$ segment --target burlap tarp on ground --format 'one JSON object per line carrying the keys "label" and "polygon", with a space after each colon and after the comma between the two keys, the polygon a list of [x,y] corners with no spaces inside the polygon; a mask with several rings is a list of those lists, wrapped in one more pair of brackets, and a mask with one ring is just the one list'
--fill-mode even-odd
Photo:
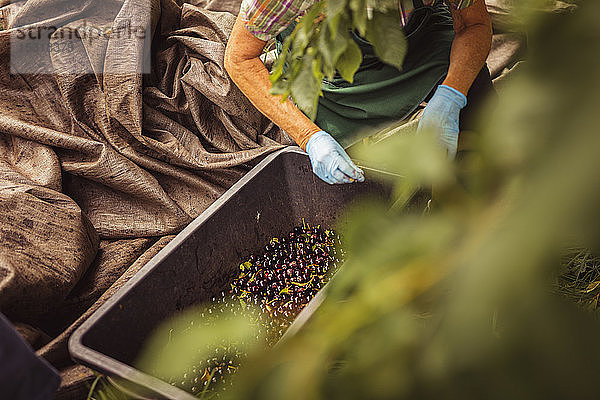
{"label": "burlap tarp on ground", "polygon": [[[83,398],[91,372],[70,362],[65,343],[72,331],[184,227],[235,182],[262,156],[290,143],[289,137],[255,110],[229,79],[222,64],[225,45],[241,0],[192,1],[183,4],[178,0],[30,0],[11,3],[0,1],[0,120],[0,311],[7,315],[26,339],[64,375],[59,398]],[[496,31],[494,49],[488,60],[494,77],[520,59],[524,43],[523,34],[506,29]],[[54,27],[52,34],[37,39],[33,46],[20,41],[20,29],[35,30]],[[139,21],[153,33],[142,37],[116,35]],[[500,0],[488,2],[500,21],[507,7]],[[83,28],[91,32],[88,36],[73,39],[72,33]]]}
{"label": "burlap tarp on ground", "polygon": [[[211,3],[180,4],[167,0],[98,1],[94,0],[34,0],[1,4],[0,59],[0,275],[0,308],[39,352],[59,368],[64,369],[63,392],[90,373],[72,370],[65,344],[69,334],[94,309],[166,243],[246,172],[258,158],[290,142],[286,135],[258,112],[231,82],[223,68],[223,51],[240,3],[223,1]],[[147,35],[109,34],[120,26],[128,28],[135,24],[148,29]],[[22,41],[23,32],[32,33],[36,40]],[[88,35],[72,35],[86,28]]]}

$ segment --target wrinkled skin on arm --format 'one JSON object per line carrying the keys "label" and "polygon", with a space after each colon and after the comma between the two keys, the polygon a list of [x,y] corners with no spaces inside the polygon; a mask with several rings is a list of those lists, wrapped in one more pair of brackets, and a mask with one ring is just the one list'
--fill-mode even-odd
{"label": "wrinkled skin on arm", "polygon": [[298,109],[295,104],[288,99],[282,103],[281,96],[270,95],[271,85],[268,71],[259,57],[267,42],[257,38],[246,29],[243,20],[238,16],[227,44],[225,56],[225,68],[234,82],[258,110],[290,135],[300,147],[304,150],[309,138],[315,133],[320,131],[319,127],[315,124]]}
{"label": "wrinkled skin on arm", "polygon": [[466,96],[472,84],[485,62],[490,51],[492,39],[492,30],[490,18],[483,0],[477,0],[473,5],[461,10],[453,10],[452,13],[455,35],[451,50],[450,63],[448,74],[443,84],[451,87],[461,92]]}

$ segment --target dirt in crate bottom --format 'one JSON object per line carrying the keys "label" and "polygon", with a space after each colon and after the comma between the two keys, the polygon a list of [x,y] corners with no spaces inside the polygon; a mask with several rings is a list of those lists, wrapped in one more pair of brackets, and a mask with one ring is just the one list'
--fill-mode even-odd
{"label": "dirt in crate bottom", "polygon": [[[261,338],[271,345],[278,341],[298,314],[327,282],[344,258],[339,236],[332,230],[305,225],[295,227],[286,237],[274,238],[265,246],[260,254],[254,255],[240,265],[239,276],[230,283],[230,290],[214,298],[200,316],[203,325],[226,313],[245,314],[259,326]],[[224,343],[215,349],[211,357],[187,369],[184,375],[165,379],[171,384],[197,395],[208,390],[215,397],[232,382],[228,377],[236,371],[246,355],[234,345]]]}

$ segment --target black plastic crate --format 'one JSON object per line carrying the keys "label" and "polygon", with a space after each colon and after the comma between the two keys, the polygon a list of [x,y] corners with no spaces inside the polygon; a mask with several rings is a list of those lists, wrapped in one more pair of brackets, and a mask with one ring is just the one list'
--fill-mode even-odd
{"label": "black plastic crate", "polygon": [[[195,399],[192,395],[157,378],[138,370],[132,366],[147,339],[163,320],[190,306],[205,302],[227,288],[229,283],[239,272],[239,264],[258,251],[273,237],[285,235],[304,220],[307,224],[342,227],[344,223],[338,214],[344,207],[360,198],[370,197],[388,199],[392,190],[380,180],[367,178],[366,182],[347,185],[330,185],[323,182],[312,173],[308,157],[294,146],[269,155],[188,226],[148,263],[125,285],[76,330],[69,341],[69,350],[74,360],[111,377],[123,378],[153,394],[151,398]],[[323,296],[320,292],[300,315],[290,329],[295,331],[318,305]]]}

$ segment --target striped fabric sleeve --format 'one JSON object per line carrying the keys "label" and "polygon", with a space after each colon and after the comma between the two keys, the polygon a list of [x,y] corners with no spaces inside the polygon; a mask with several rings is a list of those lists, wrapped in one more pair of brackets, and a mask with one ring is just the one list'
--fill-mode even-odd
{"label": "striped fabric sleeve", "polygon": [[[307,10],[319,0],[243,0],[241,6],[240,15],[244,22],[248,31],[261,40],[268,41],[284,30],[291,23],[299,17],[303,15]],[[443,0],[448,4],[450,8],[457,10],[466,8],[472,5],[476,0]],[[399,0],[400,8],[403,25],[413,9],[411,0]],[[424,4],[433,4],[435,0],[425,0]]]}
{"label": "striped fabric sleeve", "polygon": [[304,14],[317,0],[243,0],[240,11],[240,15],[250,33],[259,39],[267,41],[273,38],[282,31],[298,17]]}

